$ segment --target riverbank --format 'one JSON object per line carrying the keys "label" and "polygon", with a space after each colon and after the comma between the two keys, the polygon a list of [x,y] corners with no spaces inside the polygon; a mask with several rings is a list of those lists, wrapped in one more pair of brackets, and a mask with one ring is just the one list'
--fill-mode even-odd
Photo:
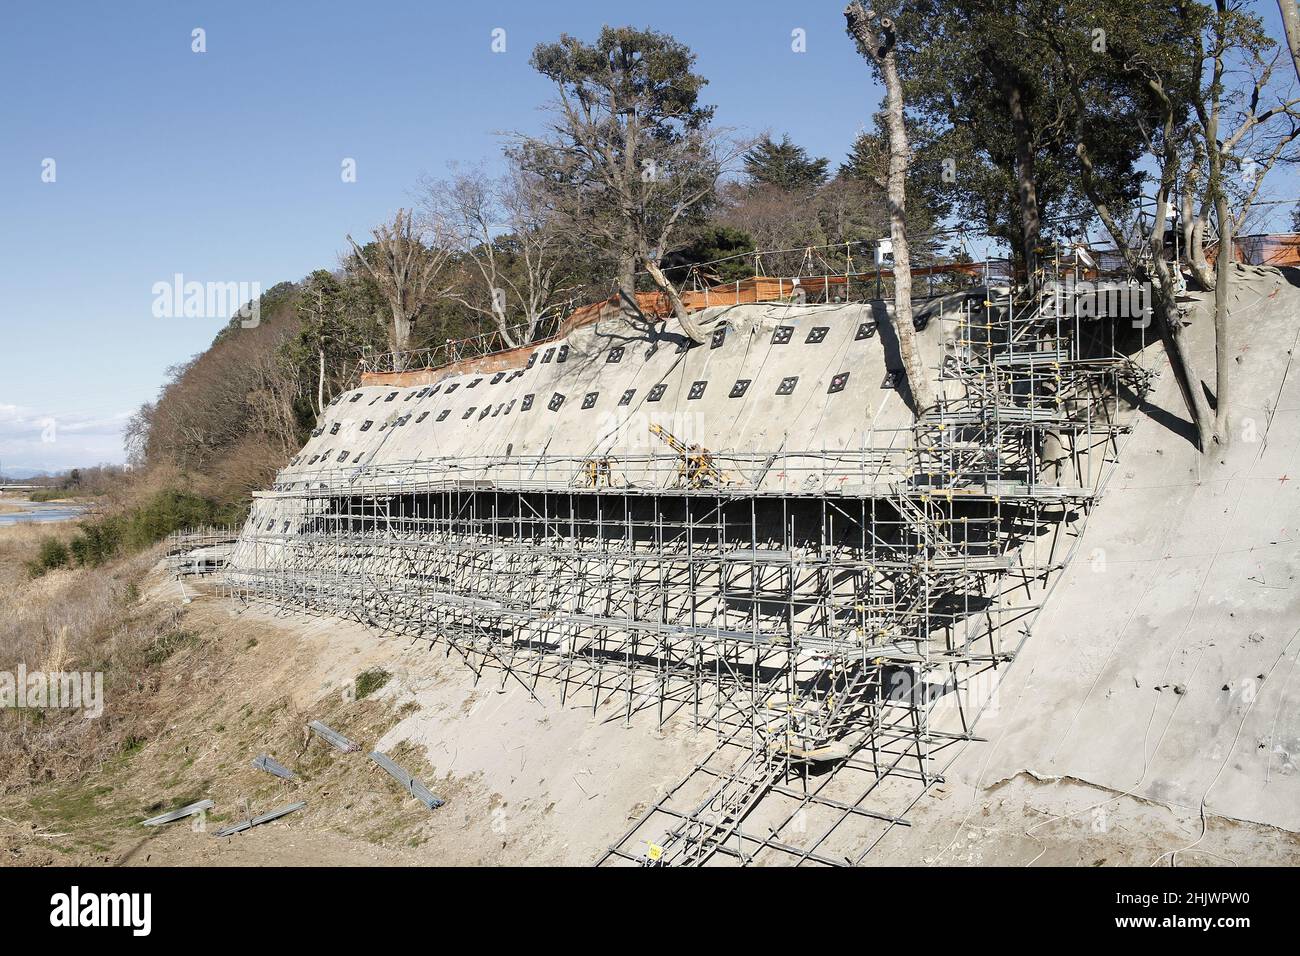
{"label": "riverbank", "polygon": [[5,493],[0,495],[0,527],[23,523],[47,524],[74,520],[84,514],[91,506],[90,499],[74,498],[58,499],[47,501],[32,501],[24,495]]}

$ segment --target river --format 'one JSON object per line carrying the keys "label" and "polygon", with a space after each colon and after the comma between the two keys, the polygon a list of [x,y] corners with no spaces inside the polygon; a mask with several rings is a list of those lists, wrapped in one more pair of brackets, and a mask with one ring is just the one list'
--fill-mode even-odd
{"label": "river", "polygon": [[21,499],[0,498],[4,504],[17,506],[25,510],[18,512],[10,512],[0,513],[0,527],[21,523],[54,523],[75,519],[85,512],[86,506],[57,501],[43,502],[33,502]]}

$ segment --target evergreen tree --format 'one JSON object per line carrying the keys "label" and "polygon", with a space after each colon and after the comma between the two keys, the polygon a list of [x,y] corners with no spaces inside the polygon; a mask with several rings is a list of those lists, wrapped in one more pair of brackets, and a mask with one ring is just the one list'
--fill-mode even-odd
{"label": "evergreen tree", "polygon": [[805,149],[792,142],[787,135],[778,144],[768,136],[755,145],[743,158],[744,170],[753,186],[766,185],[788,190],[814,189],[826,183],[829,161],[825,158],[811,158]]}
{"label": "evergreen tree", "polygon": [[675,284],[682,285],[691,277],[691,266],[700,266],[697,271],[700,281],[706,284],[747,279],[754,274],[753,257],[745,254],[755,251],[755,245],[751,236],[744,231],[723,225],[712,225],[703,229],[690,244],[666,257],[663,263],[664,271]]}
{"label": "evergreen tree", "polygon": [[565,34],[556,42],[536,46],[531,65],[555,84],[550,133],[541,137],[522,137],[513,153],[544,194],[544,201],[561,227],[587,238],[600,254],[616,263],[617,284],[625,303],[635,299],[635,272],[640,264],[670,301],[686,333],[702,342],[704,335],[683,307],[674,288],[659,268],[659,260],[684,230],[699,221],[713,200],[718,179],[729,156],[718,132],[710,127],[714,109],[699,101],[706,79],[694,71],[695,53],[671,36],[648,30],[605,26],[592,45]]}

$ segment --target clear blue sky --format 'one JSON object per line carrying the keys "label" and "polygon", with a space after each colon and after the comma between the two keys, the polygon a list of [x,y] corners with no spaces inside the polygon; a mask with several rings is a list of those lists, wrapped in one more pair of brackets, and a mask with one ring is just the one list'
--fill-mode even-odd
{"label": "clear blue sky", "polygon": [[[566,31],[590,39],[604,22],[649,26],[675,35],[696,50],[720,123],[754,132],[772,129],[837,163],[878,105],[879,90],[843,32],[842,3],[709,0],[492,2],[100,2],[8,3],[0,19],[0,469],[50,469],[121,460],[120,426],[130,411],[154,397],[167,369],[207,347],[221,321],[152,316],[153,284],[180,272],[189,280],[259,282],[263,289],[336,262],[348,232],[358,235],[405,203],[422,173],[442,175],[450,161],[490,161],[499,151],[501,131],[536,128],[549,87],[526,63],[533,45]],[[343,158],[356,159],[357,183],[340,180]],[[191,52],[191,30],[205,29],[207,53]],[[791,31],[806,30],[807,53],[792,52]],[[494,28],[506,30],[506,53],[490,50]],[[56,160],[56,182],[41,182],[44,159]]]}

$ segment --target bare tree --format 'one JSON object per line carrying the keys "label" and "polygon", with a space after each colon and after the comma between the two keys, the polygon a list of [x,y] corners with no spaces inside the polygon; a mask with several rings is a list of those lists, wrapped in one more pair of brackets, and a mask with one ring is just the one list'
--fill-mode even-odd
{"label": "bare tree", "polygon": [[[1272,95],[1271,86],[1274,70],[1283,58],[1280,51],[1269,54],[1275,43],[1262,30],[1260,22],[1232,0],[1216,0],[1214,12],[1209,17],[1205,43],[1197,33],[1198,67],[1208,60],[1208,83],[1195,83],[1190,90],[1200,138],[1193,150],[1195,161],[1205,160],[1205,192],[1195,224],[1184,226],[1189,266],[1199,282],[1216,293],[1214,314],[1216,367],[1214,441],[1224,447],[1230,442],[1229,395],[1231,376],[1228,313],[1235,236],[1243,226],[1268,172],[1287,154],[1300,132],[1299,99]],[[1215,274],[1211,276],[1206,262],[1203,241],[1211,208],[1219,234]],[[1248,84],[1235,88],[1229,85],[1230,56],[1244,59],[1254,67]],[[1242,171],[1240,195],[1232,197],[1227,169],[1233,163]],[[1183,211],[1190,215],[1192,205],[1185,193]],[[1186,179],[1199,182],[1201,174],[1189,172]],[[1235,197],[1239,213],[1230,208]]]}
{"label": "bare tree", "polygon": [[326,350],[329,336],[329,318],[326,303],[326,291],[320,283],[306,282],[304,286],[299,307],[299,313],[305,327],[318,330],[315,339],[315,349],[317,353],[317,376],[315,409],[317,416],[323,415],[325,407]]}
{"label": "bare tree", "polygon": [[[1185,44],[1171,44],[1145,30],[1140,17],[1128,13],[1116,23],[1128,28],[1121,41],[1107,46],[1112,51],[1123,51],[1122,57],[1098,57],[1081,34],[1043,11],[1033,22],[1033,32],[1052,52],[1064,74],[1066,95],[1073,106],[1073,145],[1080,188],[1093,207],[1132,276],[1152,281],[1152,316],[1188,414],[1198,449],[1208,453],[1212,416],[1203,386],[1183,335],[1183,312],[1178,301],[1182,289],[1181,274],[1165,254],[1164,235],[1170,206],[1188,145],[1185,124],[1188,57]],[[1095,124],[1100,115],[1135,128],[1157,171],[1154,224],[1148,232],[1143,223],[1134,228],[1131,200],[1106,177],[1104,149],[1098,149]],[[1183,9],[1185,32],[1200,29],[1191,6]]]}
{"label": "bare tree", "polygon": [[427,229],[418,228],[412,212],[399,208],[391,223],[382,223],[373,230],[374,241],[364,251],[348,234],[347,239],[354,251],[355,257],[379,288],[390,308],[392,324],[389,334],[390,348],[395,352],[408,350],[413,327],[431,297],[437,297],[433,287],[442,277],[450,261],[451,251],[436,223],[427,246],[425,242]]}
{"label": "bare tree", "polygon": [[133,467],[142,467],[147,464],[149,437],[155,415],[156,405],[152,403],[143,403],[129,418],[123,430],[123,439],[127,463]]}
{"label": "bare tree", "polygon": [[906,227],[906,179],[910,156],[904,120],[904,102],[894,49],[896,37],[893,21],[863,7],[859,0],[854,0],[844,9],[848,32],[856,41],[859,52],[872,64],[883,79],[886,89],[885,115],[889,154],[887,178],[883,185],[889,217],[894,263],[895,326],[901,355],[913,400],[915,413],[919,416],[934,405],[934,391],[921,365],[912,318],[912,281],[909,248]]}
{"label": "bare tree", "polygon": [[534,340],[540,326],[563,308],[572,289],[566,285],[568,238],[548,219],[538,184],[525,172],[516,168],[496,179],[477,169],[457,174],[448,180],[425,180],[424,210],[432,219],[443,223],[457,250],[458,259],[470,275],[469,281],[450,285],[445,295],[467,309],[491,319],[506,344],[513,346]]}
{"label": "bare tree", "polygon": [[255,432],[276,446],[283,459],[287,459],[301,443],[294,411],[294,401],[302,391],[297,369],[287,362],[279,349],[263,351],[254,356],[250,368],[253,380],[247,399]]}
{"label": "bare tree", "polygon": [[[1198,50],[1201,61],[1208,61],[1207,84],[1194,88],[1191,98],[1196,118],[1191,159],[1185,177],[1181,201],[1182,231],[1189,269],[1204,289],[1216,289],[1217,278],[1204,253],[1211,213],[1218,224],[1220,199],[1225,203],[1219,241],[1220,248],[1233,248],[1221,233],[1241,234],[1267,176],[1278,164],[1295,163],[1300,132],[1300,98],[1285,95],[1275,82],[1275,71],[1285,54],[1280,49],[1268,55],[1273,42],[1257,31],[1236,5],[1220,0],[1208,30],[1208,44]],[[1228,81],[1229,74],[1237,72],[1229,61],[1229,56],[1247,59],[1250,69],[1248,83],[1233,86]],[[1227,167],[1235,164],[1242,174],[1234,183],[1227,175]]]}

